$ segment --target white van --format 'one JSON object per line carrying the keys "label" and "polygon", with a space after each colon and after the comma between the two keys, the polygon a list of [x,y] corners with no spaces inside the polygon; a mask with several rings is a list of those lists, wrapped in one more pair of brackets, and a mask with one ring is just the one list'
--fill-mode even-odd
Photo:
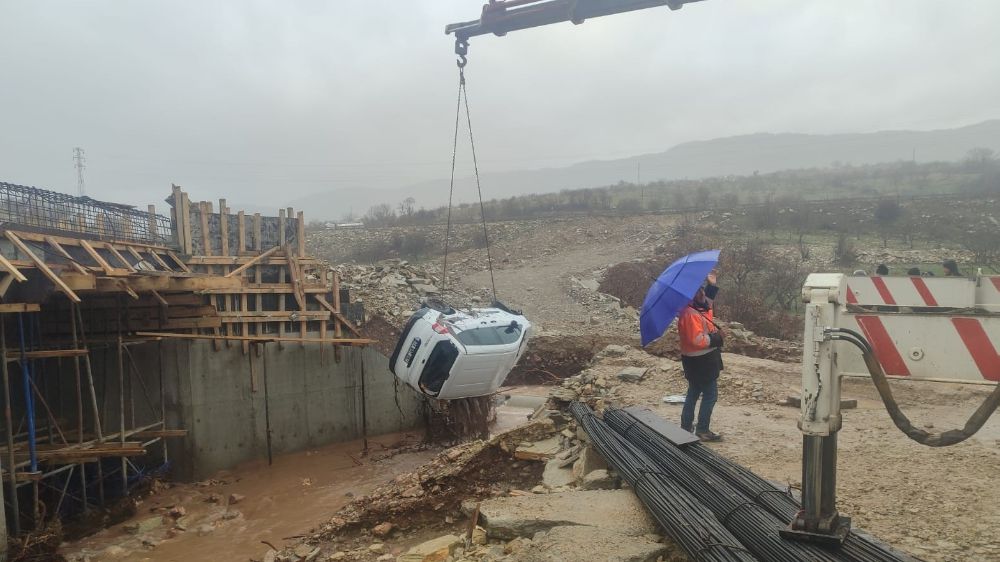
{"label": "white van", "polygon": [[525,317],[510,310],[497,302],[494,307],[461,311],[448,307],[431,308],[426,306],[415,313],[405,326],[390,360],[390,368],[397,377],[415,389],[429,396],[443,400],[480,396],[492,394],[500,387],[523,353],[530,335],[531,325]]}

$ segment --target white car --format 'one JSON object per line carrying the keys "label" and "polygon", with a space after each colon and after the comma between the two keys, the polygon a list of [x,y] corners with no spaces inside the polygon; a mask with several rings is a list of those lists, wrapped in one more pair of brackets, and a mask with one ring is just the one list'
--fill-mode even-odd
{"label": "white car", "polygon": [[401,380],[423,394],[442,400],[447,400],[492,394],[500,387],[523,353],[530,335],[531,324],[523,317],[495,302],[493,308],[472,309],[467,311],[458,311],[449,307],[421,308],[407,322],[390,359],[390,369]]}

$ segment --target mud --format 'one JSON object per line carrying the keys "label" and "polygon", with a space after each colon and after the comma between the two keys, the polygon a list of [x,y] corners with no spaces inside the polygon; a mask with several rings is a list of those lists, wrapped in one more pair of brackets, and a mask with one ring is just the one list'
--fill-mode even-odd
{"label": "mud", "polygon": [[[145,560],[149,562],[190,562],[196,560],[239,560],[258,559],[267,549],[262,540],[280,547],[305,532],[356,497],[370,492],[377,483],[414,469],[430,459],[440,449],[424,447],[420,434],[395,434],[369,439],[369,454],[365,457],[362,441],[342,443],[307,451],[276,456],[273,466],[268,466],[266,460],[247,463],[232,471],[224,471],[201,483],[172,485],[140,503],[137,516],[123,524],[114,526],[85,539],[63,545],[60,554],[71,560]],[[150,531],[136,534],[126,531],[127,526],[159,515],[163,516],[161,525]],[[184,508],[184,516],[174,521],[168,514],[175,508]],[[228,499],[234,493],[245,497],[237,503],[229,506]]]}
{"label": "mud", "polygon": [[531,339],[523,357],[508,376],[505,384],[510,386],[517,385],[556,384],[565,378],[576,374],[585,368],[596,354],[610,343],[618,343],[627,338],[616,338],[611,336],[589,335],[540,335]]}

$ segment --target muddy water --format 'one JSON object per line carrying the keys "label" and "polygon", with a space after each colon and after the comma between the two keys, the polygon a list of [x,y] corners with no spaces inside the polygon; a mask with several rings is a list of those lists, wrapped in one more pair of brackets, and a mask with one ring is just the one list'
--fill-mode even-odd
{"label": "muddy water", "polygon": [[[247,463],[231,471],[222,472],[202,483],[176,485],[144,500],[131,523],[148,520],[174,506],[182,506],[187,513],[181,520],[187,531],[174,531],[171,517],[163,517],[164,525],[137,535],[126,531],[127,522],[77,542],[65,545],[61,552],[71,561],[88,555],[94,560],[145,560],[151,562],[182,562],[261,559],[268,547],[260,541],[267,541],[280,548],[293,539],[285,540],[323,522],[355,496],[365,495],[380,483],[398,474],[411,471],[431,458],[436,451],[404,453],[375,462],[386,448],[405,442],[416,442],[423,436],[411,433],[385,436],[369,440],[371,457],[363,459],[361,441],[336,444],[313,450],[277,456],[269,468],[266,460]],[[235,493],[246,497],[234,505],[227,506],[228,498]],[[154,546],[143,545],[142,538],[159,543]],[[221,498],[220,504],[209,501],[214,493]]]}

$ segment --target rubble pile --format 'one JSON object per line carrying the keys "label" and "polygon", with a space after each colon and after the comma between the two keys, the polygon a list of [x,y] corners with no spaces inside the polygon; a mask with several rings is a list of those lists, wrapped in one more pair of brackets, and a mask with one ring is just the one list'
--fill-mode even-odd
{"label": "rubble pile", "polygon": [[[638,405],[658,405],[665,397],[682,395],[687,391],[687,384],[680,361],[651,356],[642,350],[622,345],[609,345],[596,355],[588,368],[576,375],[565,379],[561,385],[550,390],[550,398],[558,404],[567,404],[573,401],[582,401],[599,410],[610,402],[620,406]],[[771,388],[741,367],[723,369],[718,382],[720,397],[727,404],[750,404],[773,403],[783,398],[777,389]]]}

